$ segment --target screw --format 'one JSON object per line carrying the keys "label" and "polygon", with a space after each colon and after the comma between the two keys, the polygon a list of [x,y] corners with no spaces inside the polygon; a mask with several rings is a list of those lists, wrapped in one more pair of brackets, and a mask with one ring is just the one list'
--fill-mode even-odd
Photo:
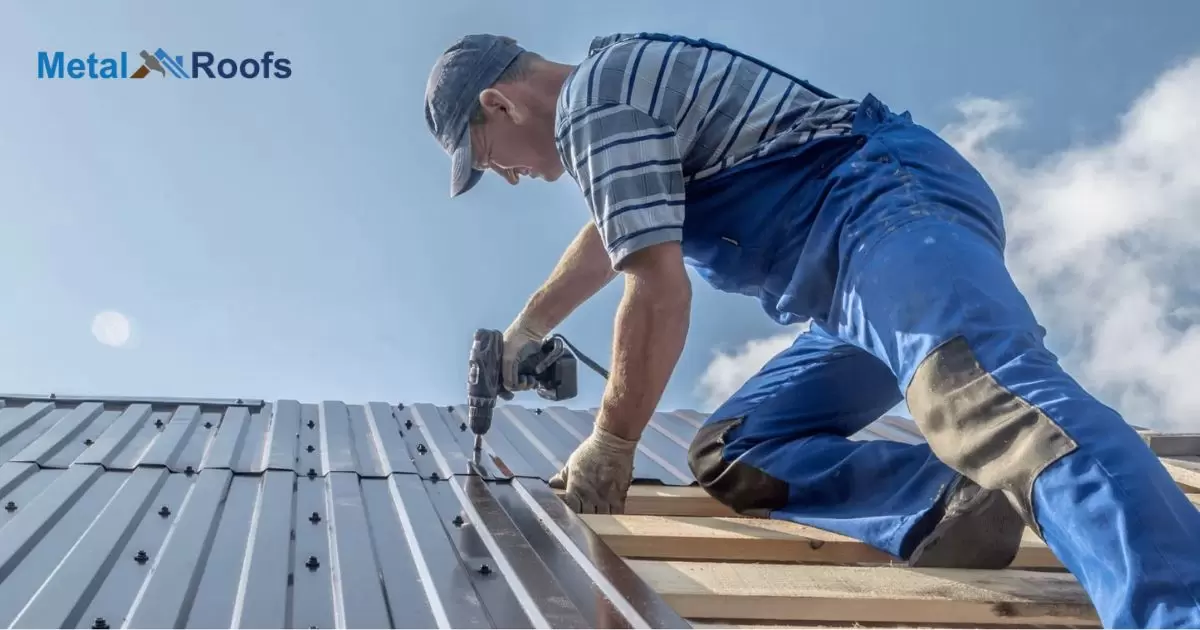
{"label": "screw", "polygon": [[161,418],[157,419],[156,418],[155,425],[156,427],[160,429],[163,427],[163,423],[161,419]]}
{"label": "screw", "polygon": [[193,466],[189,465],[185,468],[185,475],[190,476],[194,474],[195,472]]}
{"label": "screw", "polygon": [[407,429],[411,429],[412,425],[413,424],[411,419],[407,419],[405,422],[405,428]]}
{"label": "screw", "polygon": [[448,405],[447,407],[447,411],[453,413],[454,411],[454,406],[452,405]]}
{"label": "screw", "polygon": [[486,563],[482,563],[479,569],[479,572],[484,575],[487,575],[491,573],[491,567]]}
{"label": "screw", "polygon": [[404,408],[404,404],[402,403],[397,403],[397,409],[399,410],[403,410]]}
{"label": "screw", "polygon": [[158,513],[162,517],[166,517],[170,515],[170,509],[165,505],[163,505]]}
{"label": "screw", "polygon": [[420,443],[419,443],[416,450],[420,454],[424,454],[428,451],[424,444]]}
{"label": "screw", "polygon": [[290,532],[290,540],[296,540],[296,534],[295,529],[291,529]]}
{"label": "screw", "polygon": [[308,520],[315,524],[321,521],[321,517],[317,511],[313,511],[311,515]]}
{"label": "screw", "polygon": [[85,445],[90,446],[94,444],[93,440],[89,438],[84,440]]}
{"label": "screw", "polygon": [[311,570],[315,571],[319,567],[319,563],[316,556],[309,556],[305,566]]}
{"label": "screw", "polygon": [[148,559],[148,554],[143,550],[139,550],[134,557],[135,561],[140,564],[144,564]]}
{"label": "screw", "polygon": [[312,420],[309,420],[307,424],[307,427],[311,429],[314,428],[315,424],[316,423]]}
{"label": "screw", "polygon": [[103,617],[97,617],[91,627],[94,629],[107,629],[110,627],[106,621]]}
{"label": "screw", "polygon": [[432,472],[430,477],[431,481],[435,483],[440,480],[440,478],[439,474],[435,471],[433,472]]}
{"label": "screw", "polygon": [[213,425],[212,425],[211,421],[206,421],[204,425],[205,428],[207,429],[211,429]]}
{"label": "screw", "polygon": [[306,449],[309,453],[313,452],[315,449],[315,447],[311,445],[308,445]]}
{"label": "screw", "polygon": [[5,509],[10,512],[14,511],[17,509],[17,505],[12,501],[11,500],[6,503]]}
{"label": "screw", "polygon": [[316,469],[310,468],[307,473],[307,477],[311,479],[315,477],[317,474],[315,470]]}
{"label": "screw", "polygon": [[237,400],[236,398],[235,404],[243,404],[243,399],[239,398]]}
{"label": "screw", "polygon": [[460,423],[459,427],[460,431],[464,431],[464,433],[467,429],[467,425],[465,422],[461,423]]}
{"label": "screw", "polygon": [[461,515],[456,515],[452,521],[452,524],[456,527],[460,527],[464,524],[464,520]]}
{"label": "screw", "polygon": [[541,415],[543,411],[541,408],[535,408],[533,411],[535,415]]}

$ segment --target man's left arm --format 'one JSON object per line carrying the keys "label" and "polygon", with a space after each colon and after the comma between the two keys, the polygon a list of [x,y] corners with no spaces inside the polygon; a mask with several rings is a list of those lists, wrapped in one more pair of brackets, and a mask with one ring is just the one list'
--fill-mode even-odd
{"label": "man's left arm", "polygon": [[564,467],[551,481],[551,486],[567,490],[564,498],[574,509],[585,512],[623,512],[638,441],[654,412],[682,352],[690,321],[691,287],[684,265],[682,247],[685,190],[682,165],[674,129],[644,112],[624,104],[601,103],[562,117],[572,123],[559,131],[560,152],[581,187],[614,270],[625,274],[625,291],[614,323],[613,362],[608,382],[592,434],[572,454]]}
{"label": "man's left arm", "polygon": [[597,422],[604,430],[627,440],[637,441],[655,410],[684,347],[690,323],[691,285],[684,266],[680,242],[668,241],[639,250],[628,257],[624,266],[625,280],[624,294],[615,319],[612,367]]}

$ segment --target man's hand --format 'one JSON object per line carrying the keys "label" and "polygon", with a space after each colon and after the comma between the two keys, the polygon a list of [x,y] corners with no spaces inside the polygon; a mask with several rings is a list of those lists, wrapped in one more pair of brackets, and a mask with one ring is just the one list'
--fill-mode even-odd
{"label": "man's hand", "polygon": [[516,370],[523,359],[539,350],[543,340],[549,333],[549,327],[524,316],[517,318],[503,334],[503,353],[501,367],[502,384],[506,390],[513,392],[531,389],[537,384],[531,375],[521,379]]}
{"label": "man's hand", "polygon": [[563,499],[575,512],[594,514],[619,514],[624,512],[626,496],[631,483],[637,442],[623,439],[606,431],[597,425],[590,436],[584,440],[569,458],[565,466],[549,482],[551,488],[567,491]]}

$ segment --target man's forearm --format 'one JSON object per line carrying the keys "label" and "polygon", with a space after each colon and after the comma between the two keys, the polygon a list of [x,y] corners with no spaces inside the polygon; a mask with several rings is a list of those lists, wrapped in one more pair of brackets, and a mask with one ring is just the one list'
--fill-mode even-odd
{"label": "man's forearm", "polygon": [[548,279],[529,299],[522,312],[522,316],[542,324],[547,330],[555,328],[577,308],[610,282],[616,275],[595,225],[590,222],[582,228],[560,259]]}
{"label": "man's forearm", "polygon": [[637,440],[654,412],[683,350],[690,321],[691,288],[686,279],[673,278],[670,282],[654,281],[631,274],[626,276],[626,289],[615,322],[613,361],[607,388],[601,406],[598,423],[604,429],[626,439]]}

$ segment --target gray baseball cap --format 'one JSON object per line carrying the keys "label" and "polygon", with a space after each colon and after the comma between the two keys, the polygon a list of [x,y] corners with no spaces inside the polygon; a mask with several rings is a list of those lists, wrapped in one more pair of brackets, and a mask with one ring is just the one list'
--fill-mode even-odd
{"label": "gray baseball cap", "polygon": [[425,97],[425,116],[430,131],[452,159],[450,196],[455,197],[471,189],[484,173],[474,168],[469,133],[469,119],[477,107],[479,93],[492,85],[524,49],[511,38],[486,34],[477,34],[463,37],[447,49],[437,60],[428,79]]}

